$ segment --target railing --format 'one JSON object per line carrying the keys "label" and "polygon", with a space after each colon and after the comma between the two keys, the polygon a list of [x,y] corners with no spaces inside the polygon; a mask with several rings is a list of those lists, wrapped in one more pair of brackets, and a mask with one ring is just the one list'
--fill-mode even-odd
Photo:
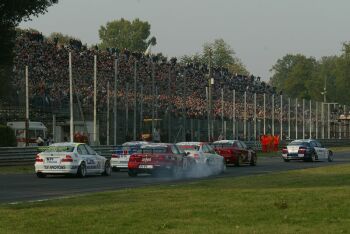
{"label": "railing", "polygon": [[[35,156],[40,152],[38,147],[22,147],[24,148],[16,147],[0,147],[0,166],[26,165],[34,164]],[[326,140],[319,140],[324,147],[345,146],[350,146],[350,140],[346,139],[328,139]],[[110,158],[112,153],[113,153],[116,146],[92,146],[93,149],[101,155],[107,158]],[[244,143],[248,146],[257,151],[261,151],[261,143],[257,141],[249,141]],[[279,146],[281,147],[287,144],[290,141],[282,141]]]}

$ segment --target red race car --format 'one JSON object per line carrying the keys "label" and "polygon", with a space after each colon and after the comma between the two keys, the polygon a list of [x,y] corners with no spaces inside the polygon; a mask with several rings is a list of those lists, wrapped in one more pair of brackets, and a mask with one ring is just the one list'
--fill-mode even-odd
{"label": "red race car", "polygon": [[174,144],[162,143],[152,143],[150,144],[142,145],[137,152],[131,155],[128,164],[128,172],[129,176],[134,177],[140,173],[157,174],[164,172],[171,175],[171,176],[178,177],[182,176],[184,172],[187,172],[195,162],[192,162],[192,160],[184,151],[179,148]]}
{"label": "red race car", "polygon": [[215,150],[217,153],[225,158],[226,165],[231,165],[240,166],[244,164],[248,164],[254,167],[257,163],[257,156],[255,151],[248,147],[246,145],[244,142],[237,140],[220,140],[222,141],[217,141],[213,142],[213,146]]}

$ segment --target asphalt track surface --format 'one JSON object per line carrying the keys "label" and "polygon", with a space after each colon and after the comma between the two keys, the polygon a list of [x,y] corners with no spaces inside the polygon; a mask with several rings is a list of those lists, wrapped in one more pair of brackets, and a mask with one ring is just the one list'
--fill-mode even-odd
{"label": "asphalt track surface", "polygon": [[37,178],[35,174],[22,174],[0,175],[0,203],[7,203],[43,200],[75,195],[80,195],[95,192],[108,191],[129,188],[133,188],[152,185],[184,183],[202,179],[212,179],[224,177],[233,177],[260,174],[307,168],[322,167],[339,164],[350,163],[350,152],[334,153],[334,162],[305,162],[299,161],[283,162],[281,158],[277,157],[260,157],[257,166],[228,167],[225,173],[221,175],[197,178],[175,179],[167,177],[159,178],[147,175],[143,175],[133,178],[129,177],[126,172],[114,172],[111,177],[94,176],[90,176],[86,178],[75,178],[60,176],[50,176],[46,178]]}

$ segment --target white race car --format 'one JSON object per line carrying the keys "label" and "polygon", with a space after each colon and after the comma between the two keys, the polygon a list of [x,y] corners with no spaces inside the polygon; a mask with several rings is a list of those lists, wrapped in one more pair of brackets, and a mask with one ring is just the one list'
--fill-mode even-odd
{"label": "white race car", "polygon": [[332,162],[333,160],[333,152],[330,150],[322,146],[321,143],[316,140],[312,139],[298,139],[300,140],[295,140],[290,143],[285,147],[283,147],[282,152],[282,157],[285,162],[289,162],[291,160],[297,160],[312,161],[310,162],[317,161],[325,161]]}
{"label": "white race car", "polygon": [[209,143],[199,142],[181,142],[176,144],[177,146],[186,152],[188,156],[194,158],[197,165],[197,166],[201,166],[205,165],[207,166],[212,170],[216,172],[221,173],[225,171],[226,170],[226,166],[224,158],[216,153],[213,147],[208,144]]}
{"label": "white race car", "polygon": [[113,171],[118,171],[121,169],[128,169],[128,165],[129,159],[132,154],[137,152],[142,145],[150,144],[148,143],[150,142],[142,141],[130,141],[132,142],[127,142],[117,147],[114,153],[112,154],[111,159],[111,166]]}
{"label": "white race car", "polygon": [[107,176],[111,175],[111,168],[110,161],[104,157],[97,154],[92,148],[87,145],[83,143],[56,143],[44,148],[43,147],[44,151],[38,154],[35,159],[35,169],[36,175],[40,178],[46,177],[47,174],[55,175],[62,174],[71,174],[76,175],[80,177],[84,177],[89,174],[101,174]]}

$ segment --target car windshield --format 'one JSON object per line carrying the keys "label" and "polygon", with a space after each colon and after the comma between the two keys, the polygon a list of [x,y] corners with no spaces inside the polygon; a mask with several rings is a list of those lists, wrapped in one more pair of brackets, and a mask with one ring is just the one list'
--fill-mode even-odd
{"label": "car windshield", "polygon": [[198,146],[200,145],[178,145],[179,148],[186,151],[198,151],[200,147]]}
{"label": "car windshield", "polygon": [[289,146],[304,146],[307,147],[311,145],[307,142],[299,141],[294,141],[290,143]]}
{"label": "car windshield", "polygon": [[137,151],[140,147],[139,145],[132,145],[130,146],[121,146],[116,148],[116,152],[119,153],[130,153],[128,152],[132,153]]}
{"label": "car windshield", "polygon": [[138,149],[138,151],[136,152],[141,153],[166,153],[167,151],[167,147],[145,147]]}
{"label": "car windshield", "polygon": [[216,148],[228,148],[233,147],[237,144],[227,143],[213,143],[212,146]]}
{"label": "car windshield", "polygon": [[47,147],[43,147],[42,150],[44,152],[73,152],[74,150],[74,146],[49,146]]}

